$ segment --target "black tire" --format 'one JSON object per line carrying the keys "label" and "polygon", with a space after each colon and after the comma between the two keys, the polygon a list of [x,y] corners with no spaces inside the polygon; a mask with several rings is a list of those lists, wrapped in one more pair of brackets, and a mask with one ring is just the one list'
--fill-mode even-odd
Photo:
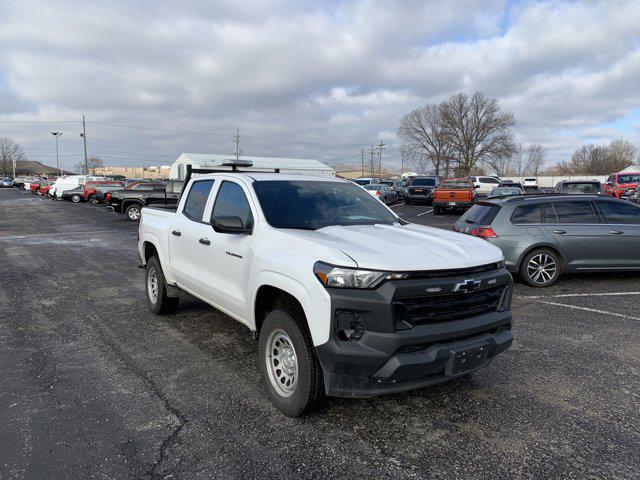
{"label": "black tire", "polygon": [[70,199],[72,203],[81,203],[82,199],[81,195],[77,194],[72,194],[74,195],[71,195]]}
{"label": "black tire", "polygon": [[[161,315],[175,311],[179,301],[179,297],[168,297],[165,278],[159,261],[157,257],[153,256],[148,261],[146,265],[145,276],[145,291],[148,305],[151,312],[157,315]],[[152,275],[155,275],[155,295],[152,291],[152,283],[153,285]]]}
{"label": "black tire", "polygon": [[125,213],[125,217],[130,221],[135,222],[139,221],[140,216],[142,207],[139,203],[134,203],[127,206],[124,213]]}
{"label": "black tire", "polygon": [[443,212],[440,206],[434,206],[433,210],[433,214],[436,215],[441,215]]}
{"label": "black tire", "polygon": [[[285,306],[271,311],[267,314],[261,329],[258,342],[258,359],[263,380],[267,394],[272,403],[284,414],[293,417],[307,413],[320,407],[326,398],[324,389],[322,369],[316,355],[303,315],[295,308]],[[273,338],[278,336],[278,332],[283,332],[291,342],[295,355],[297,370],[296,384],[293,391],[287,396],[280,392],[274,384],[278,382],[276,371],[278,363],[272,354],[270,345]]]}
{"label": "black tire", "polygon": [[[556,282],[562,272],[562,261],[558,254],[550,249],[541,248],[533,250],[526,255],[521,262],[519,274],[523,281],[529,285],[534,287],[541,288],[550,286]],[[537,266],[543,266],[542,270]]]}

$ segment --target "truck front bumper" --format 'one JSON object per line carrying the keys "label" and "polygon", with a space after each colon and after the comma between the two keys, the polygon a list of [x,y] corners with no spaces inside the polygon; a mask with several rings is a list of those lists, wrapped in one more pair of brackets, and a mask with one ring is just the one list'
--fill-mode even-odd
{"label": "truck front bumper", "polygon": [[[467,294],[456,294],[452,291],[456,284],[470,279],[468,275],[453,278],[389,282],[374,291],[334,290],[330,292],[334,324],[332,335],[328,342],[315,348],[323,369],[326,393],[331,396],[350,397],[367,397],[410,390],[437,383],[461,376],[490,364],[497,355],[509,348],[512,342],[510,303],[511,291],[511,277],[503,268],[496,272],[475,276],[481,283],[477,291]],[[455,318],[442,320],[435,316],[416,314],[421,308],[437,310]],[[439,294],[416,297],[419,291],[433,290],[441,288]],[[464,314],[463,309],[470,311],[469,315]]]}

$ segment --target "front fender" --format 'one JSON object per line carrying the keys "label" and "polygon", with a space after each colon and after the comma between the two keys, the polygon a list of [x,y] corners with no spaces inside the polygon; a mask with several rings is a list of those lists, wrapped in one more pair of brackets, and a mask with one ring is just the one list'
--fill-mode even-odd
{"label": "front fender", "polygon": [[247,316],[250,320],[250,329],[256,330],[255,306],[258,292],[261,286],[271,286],[284,291],[296,298],[303,308],[314,346],[328,342],[330,331],[331,308],[329,295],[319,283],[309,291],[298,281],[279,273],[271,271],[261,271],[254,278],[250,288],[252,293],[250,305],[251,311]]}

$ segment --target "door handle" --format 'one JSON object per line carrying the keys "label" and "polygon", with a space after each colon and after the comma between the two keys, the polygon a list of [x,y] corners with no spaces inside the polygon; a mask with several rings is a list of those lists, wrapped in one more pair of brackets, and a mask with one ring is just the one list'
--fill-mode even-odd
{"label": "door handle", "polygon": [[205,238],[200,238],[198,242],[204,245],[210,245],[211,241]]}
{"label": "door handle", "polygon": [[567,233],[566,230],[553,230],[552,232],[555,234],[565,234]]}
{"label": "door handle", "polygon": [[178,230],[173,230],[171,233],[175,236],[181,236],[181,232]]}
{"label": "door handle", "polygon": [[623,231],[617,230],[610,230],[609,233],[613,235],[620,235],[624,233]]}

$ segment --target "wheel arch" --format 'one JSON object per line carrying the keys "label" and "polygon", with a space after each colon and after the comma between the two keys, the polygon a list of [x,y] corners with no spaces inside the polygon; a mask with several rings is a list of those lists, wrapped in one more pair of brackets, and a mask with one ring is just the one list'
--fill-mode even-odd
{"label": "wheel arch", "polygon": [[535,250],[540,249],[545,249],[550,250],[555,253],[558,257],[560,261],[560,265],[561,271],[565,269],[566,261],[561,251],[555,245],[548,243],[540,243],[529,247],[522,253],[518,259],[517,266],[517,272],[520,272],[524,258],[530,253]]}

